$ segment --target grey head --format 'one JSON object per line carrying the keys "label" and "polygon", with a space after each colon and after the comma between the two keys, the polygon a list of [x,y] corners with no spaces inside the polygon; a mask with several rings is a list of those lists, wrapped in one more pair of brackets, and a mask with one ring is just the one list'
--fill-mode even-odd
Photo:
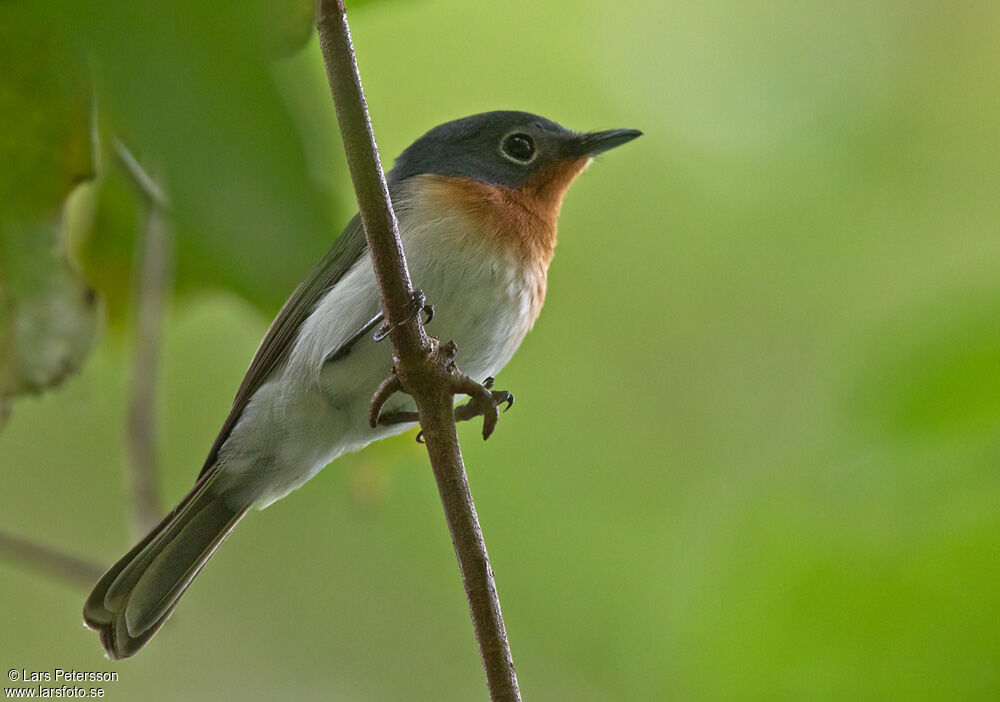
{"label": "grey head", "polygon": [[560,161],[576,160],[594,155],[628,142],[642,134],[639,130],[624,129],[585,133],[575,132],[545,118],[530,113],[517,111],[494,111],[474,115],[439,125],[418,139],[398,157],[388,177],[395,184],[417,175],[428,174],[467,178],[494,185],[517,188],[524,184],[531,176]]}

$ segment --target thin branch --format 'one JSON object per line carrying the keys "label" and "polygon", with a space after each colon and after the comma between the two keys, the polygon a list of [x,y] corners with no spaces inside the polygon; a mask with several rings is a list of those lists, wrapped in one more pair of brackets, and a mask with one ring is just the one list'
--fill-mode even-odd
{"label": "thin branch", "polygon": [[134,274],[134,294],[136,298],[135,336],[127,415],[126,446],[129,457],[134,524],[140,533],[147,533],[160,520],[161,510],[157,480],[158,464],[156,437],[156,404],[161,332],[166,295],[170,284],[170,262],[169,231],[166,212],[168,201],[162,189],[120,140],[115,139],[114,144],[116,155],[146,199],[147,210],[139,239]]}
{"label": "thin branch", "polygon": [[[440,345],[425,333],[419,314],[413,314],[415,295],[410,280],[394,214],[371,127],[342,0],[319,0],[317,8],[317,29],[366,236],[381,293],[383,308],[394,350],[394,369],[402,388],[413,397],[419,410],[420,422],[463,579],[491,697],[493,701],[517,702],[521,698],[488,556],[466,475],[456,431],[453,394],[465,391],[471,381],[457,371],[454,362],[455,344]],[[491,408],[494,423],[496,406]]]}
{"label": "thin branch", "polygon": [[418,318],[410,324],[403,323],[409,318],[413,291],[399,236],[397,220],[393,211],[374,137],[356,63],[344,6],[342,0],[319,0],[317,26],[346,155],[374,267],[382,293],[385,318],[392,331],[394,347],[400,347],[401,352],[424,356],[428,355],[431,344]]}
{"label": "thin branch", "polygon": [[0,531],[0,553],[5,558],[75,586],[89,588],[100,578],[105,569],[98,565],[78,557],[34,542],[24,538]]}

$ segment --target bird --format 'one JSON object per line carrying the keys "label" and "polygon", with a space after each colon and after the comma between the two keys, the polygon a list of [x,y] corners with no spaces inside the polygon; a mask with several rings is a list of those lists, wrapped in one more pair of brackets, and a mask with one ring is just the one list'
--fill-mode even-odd
{"label": "bird", "polygon": [[[366,406],[380,382],[392,372],[392,350],[369,333],[380,320],[381,302],[361,219],[355,214],[324,257],[284,303],[257,350],[195,484],[179,503],[98,581],[83,608],[84,623],[97,632],[109,659],[132,657],[161,628],[196,575],[250,508],[263,508],[298,488],[339,456],[414,427],[412,398],[399,393],[385,405],[385,415],[410,419],[371,427]],[[643,134],[635,129],[576,132],[535,114],[518,111],[491,111],[447,122],[426,132],[403,151],[385,177],[412,280],[434,307],[434,336],[456,342],[461,369],[471,377],[492,380],[509,361],[538,317],[546,295],[547,272],[556,246],[558,216],[567,188],[596,156]]]}

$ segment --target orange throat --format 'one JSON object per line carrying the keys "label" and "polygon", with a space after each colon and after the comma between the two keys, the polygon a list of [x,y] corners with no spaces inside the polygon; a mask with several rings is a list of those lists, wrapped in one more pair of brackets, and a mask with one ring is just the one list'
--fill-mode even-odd
{"label": "orange throat", "polygon": [[483,183],[467,178],[432,175],[418,176],[420,189],[429,197],[434,209],[463,215],[471,222],[470,235],[483,237],[482,243],[510,254],[523,265],[544,275],[552,258],[557,238],[557,221],[564,195],[573,181],[589,164],[590,158],[584,158],[556,163],[536,173],[517,189]]}

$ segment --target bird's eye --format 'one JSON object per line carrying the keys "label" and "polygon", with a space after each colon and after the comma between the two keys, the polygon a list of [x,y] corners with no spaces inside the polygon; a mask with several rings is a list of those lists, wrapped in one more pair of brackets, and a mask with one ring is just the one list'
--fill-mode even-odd
{"label": "bird's eye", "polygon": [[514,133],[505,137],[501,143],[501,151],[503,155],[509,159],[521,164],[528,164],[534,157],[536,152],[533,139],[529,135],[522,133]]}

